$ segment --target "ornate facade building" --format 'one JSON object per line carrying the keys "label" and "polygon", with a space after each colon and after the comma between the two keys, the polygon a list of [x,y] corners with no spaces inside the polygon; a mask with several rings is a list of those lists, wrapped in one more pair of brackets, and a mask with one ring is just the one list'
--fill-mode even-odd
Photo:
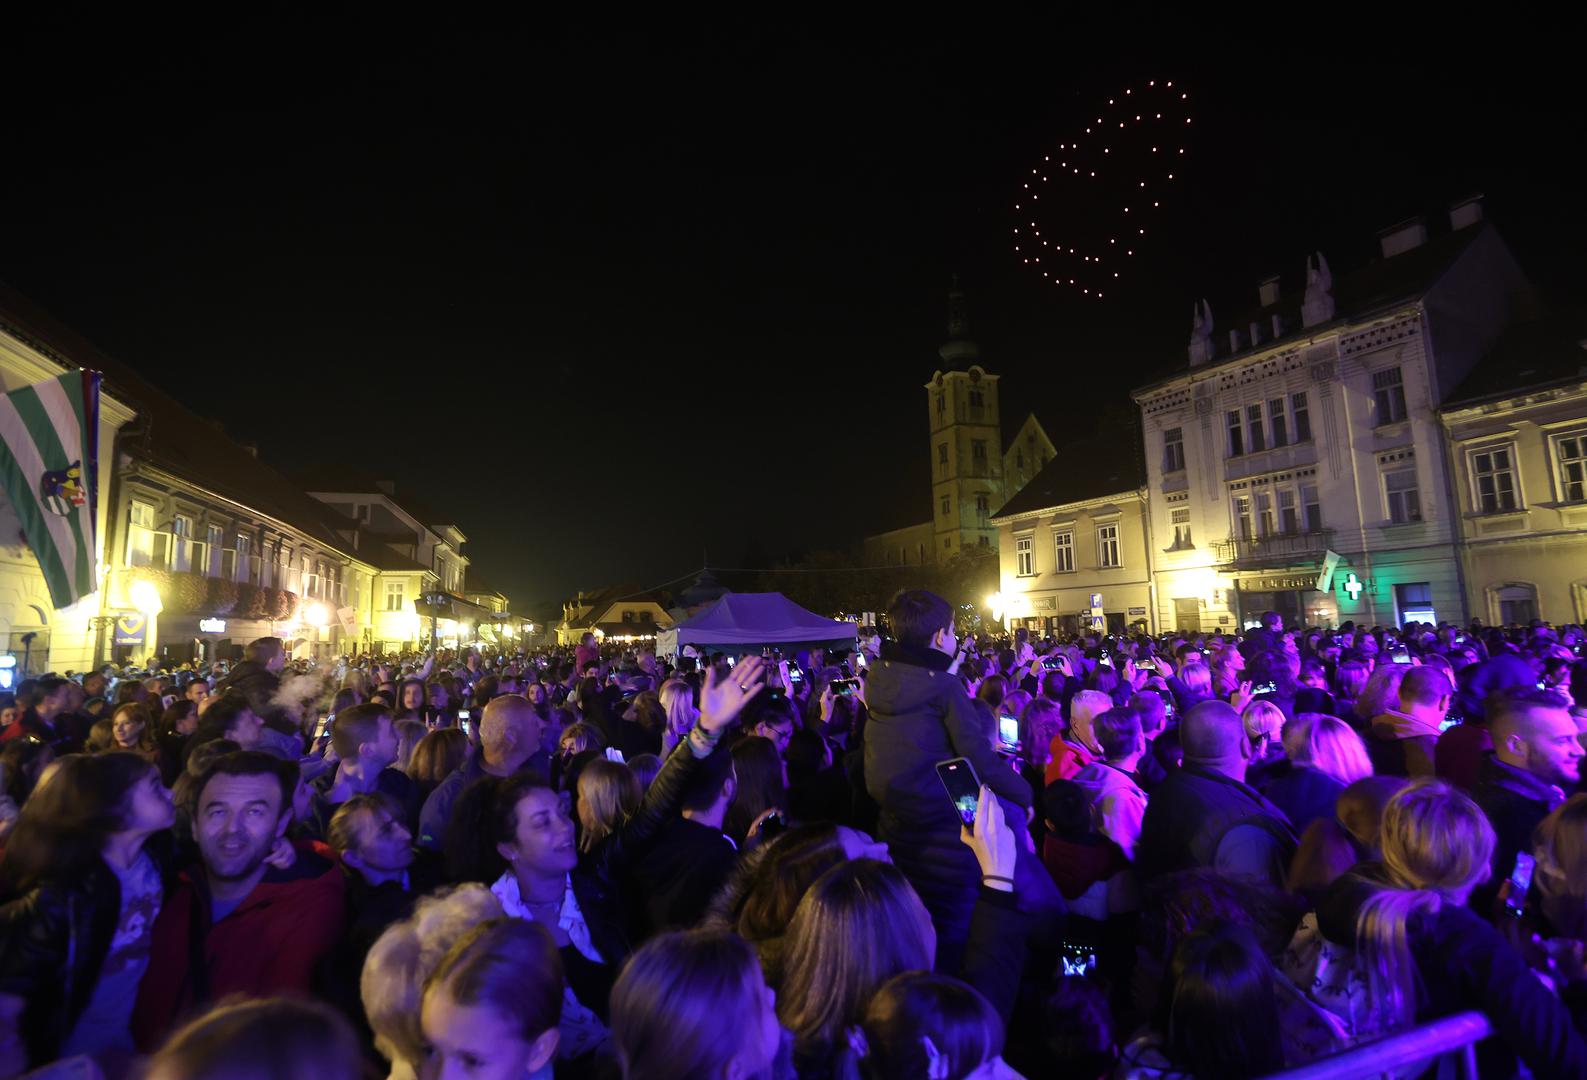
{"label": "ornate facade building", "polygon": [[1133,392],[1143,418],[1157,624],[1165,628],[1227,629],[1250,624],[1263,610],[1279,610],[1291,624],[1336,625],[1347,619],[1370,625],[1463,618],[1468,602],[1456,548],[1461,538],[1461,505],[1451,496],[1458,482],[1446,457],[1439,408],[1492,348],[1523,306],[1530,286],[1497,232],[1482,220],[1480,202],[1469,200],[1452,207],[1447,230],[1433,237],[1419,218],[1381,233],[1381,259],[1336,281],[1321,253],[1307,260],[1305,291],[1282,296],[1278,277],[1262,283],[1257,304],[1219,335],[1205,301],[1196,310],[1185,369]]}

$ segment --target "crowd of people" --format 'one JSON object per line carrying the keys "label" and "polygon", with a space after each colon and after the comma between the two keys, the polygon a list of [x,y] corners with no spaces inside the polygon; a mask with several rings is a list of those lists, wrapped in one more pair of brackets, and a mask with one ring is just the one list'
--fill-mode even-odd
{"label": "crowd of people", "polygon": [[733,1078],[1257,1077],[1315,1060],[1439,1016],[1477,1009],[1497,1032],[1478,1047],[1483,1076],[1587,1077],[1587,782],[1587,670],[1579,626],[1290,629],[1273,613],[1243,632],[959,638],[948,602],[916,589],[893,600],[883,635],[864,627],[854,651],[780,648],[671,657],[595,642],[528,655],[434,654],[297,661],[272,637],[252,642],[241,661],[160,672],[98,670],[25,680],[0,707],[0,1075],[232,1080],[236,1077]]}

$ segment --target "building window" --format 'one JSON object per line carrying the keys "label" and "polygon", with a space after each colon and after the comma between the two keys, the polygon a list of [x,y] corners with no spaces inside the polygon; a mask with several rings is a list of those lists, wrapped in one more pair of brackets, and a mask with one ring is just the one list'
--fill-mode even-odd
{"label": "building window", "polygon": [[129,525],[126,564],[130,566],[155,566],[155,534],[154,529],[155,507],[151,504],[133,500],[129,509]]}
{"label": "building window", "polygon": [[644,610],[639,613],[640,622],[647,624],[653,622],[653,613],[648,610]]}
{"label": "building window", "polygon": [[1227,417],[1228,443],[1228,452],[1231,457],[1240,456],[1245,453],[1240,410],[1228,410]]}
{"label": "building window", "polygon": [[1301,484],[1300,493],[1306,531],[1314,533],[1322,530],[1323,524],[1320,508],[1319,487],[1315,484]]}
{"label": "building window", "polygon": [[987,461],[986,450],[986,444],[984,440],[972,440],[971,444],[972,460],[972,465],[978,475],[984,475]]}
{"label": "building window", "polygon": [[236,538],[235,544],[236,550],[236,563],[235,580],[241,582],[254,580],[251,563],[251,551],[252,541],[250,536],[239,533]]}
{"label": "building window", "polygon": [[1565,502],[1587,502],[1587,433],[1559,437],[1555,442],[1555,454],[1559,478],[1561,500]]}
{"label": "building window", "polygon": [[621,615],[621,621],[626,624],[632,624],[635,620],[635,612],[631,610],[624,610]]}
{"label": "building window", "polygon": [[978,538],[978,546],[985,548],[989,546],[989,538],[985,535],[980,535]]}
{"label": "building window", "polygon": [[1430,582],[1396,584],[1394,588],[1399,625],[1409,622],[1437,623],[1436,611],[1434,610]]}
{"label": "building window", "polygon": [[948,447],[947,443],[940,443],[938,449],[938,461],[939,465],[946,466],[948,462]]}
{"label": "building window", "polygon": [[1276,531],[1272,497],[1271,493],[1264,491],[1255,493],[1256,515],[1259,535],[1265,537],[1273,535]]}
{"label": "building window", "polygon": [[1116,568],[1122,566],[1117,523],[1097,527],[1098,565],[1103,568]]}
{"label": "building window", "polygon": [[1474,452],[1471,457],[1477,507],[1481,513],[1493,513],[1516,510],[1518,503],[1516,493],[1511,450],[1508,446]]}
{"label": "building window", "polygon": [[1496,597],[1500,624],[1505,625],[1528,625],[1537,618],[1537,601],[1535,588],[1529,585],[1516,584],[1505,586],[1497,590]]}
{"label": "building window", "polygon": [[1284,399],[1280,398],[1271,399],[1268,403],[1268,414],[1273,446],[1280,447],[1287,445],[1288,439],[1288,430]]}
{"label": "building window", "polygon": [[1016,574],[1020,576],[1030,576],[1034,574],[1033,548],[1033,537],[1029,536],[1016,537],[1015,544]]}
{"label": "building window", "polygon": [[1023,451],[1017,449],[1015,457],[1017,468],[1022,471],[1024,468],[1024,460]]}
{"label": "building window", "polygon": [[1279,528],[1283,534],[1294,534],[1299,532],[1299,521],[1294,490],[1286,488],[1278,491]]}
{"label": "building window", "polygon": [[1055,571],[1062,573],[1074,572],[1075,568],[1073,536],[1072,531],[1060,531],[1054,533]]}
{"label": "building window", "polygon": [[1379,426],[1400,421],[1406,418],[1407,410],[1401,368],[1395,367],[1373,373],[1373,385],[1376,402],[1376,425]]}
{"label": "building window", "polygon": [[1233,505],[1236,529],[1239,539],[1250,540],[1254,538],[1252,510],[1250,496],[1240,495],[1234,498]]}
{"label": "building window", "polygon": [[1186,550],[1193,549],[1190,520],[1190,512],[1188,508],[1171,510],[1171,521],[1174,531],[1174,540],[1171,550]]}
{"label": "building window", "polygon": [[1246,410],[1247,418],[1248,448],[1250,452],[1255,453],[1265,449],[1264,433],[1261,403],[1248,405]]}
{"label": "building window", "polygon": [[386,582],[385,591],[385,610],[389,612],[399,612],[405,610],[405,583],[398,581]]}
{"label": "building window", "polygon": [[945,396],[942,392],[938,392],[935,396],[936,411],[940,417],[945,414]]}
{"label": "building window", "polygon": [[1421,521],[1421,514],[1416,471],[1414,467],[1394,470],[1384,474],[1384,486],[1389,520],[1397,524]]}
{"label": "building window", "polygon": [[951,538],[944,538],[943,545],[944,549],[950,549],[952,544]]}
{"label": "building window", "polygon": [[1293,422],[1294,441],[1298,443],[1310,441],[1312,437],[1309,421],[1308,398],[1305,392],[1290,394],[1291,414]]}
{"label": "building window", "polygon": [[951,497],[945,494],[941,498],[941,512],[944,517],[951,515]]}
{"label": "building window", "polygon": [[224,544],[224,529],[219,526],[211,525],[206,527],[206,567],[204,572],[208,576],[216,577],[221,576],[221,572]]}
{"label": "building window", "polygon": [[979,409],[983,407],[984,399],[981,390],[971,389],[968,395],[968,403],[971,409]]}
{"label": "building window", "polygon": [[989,494],[976,494],[976,507],[978,520],[983,527],[985,526],[990,513],[989,504]]}
{"label": "building window", "polygon": [[924,565],[924,543],[917,543],[917,557],[920,565]]}
{"label": "building window", "polygon": [[1185,465],[1182,428],[1175,428],[1164,431],[1164,447],[1163,468],[1165,473],[1184,471]]}

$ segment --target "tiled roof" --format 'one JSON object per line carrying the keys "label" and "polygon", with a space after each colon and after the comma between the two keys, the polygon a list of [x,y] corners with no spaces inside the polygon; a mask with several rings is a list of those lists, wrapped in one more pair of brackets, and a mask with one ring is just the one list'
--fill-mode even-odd
{"label": "tiled roof", "polygon": [[1555,312],[1512,324],[1459,386],[1446,396],[1443,408],[1449,408],[1512,395],[1523,391],[1567,381],[1587,379],[1587,351],[1581,343],[1587,338],[1587,311]]}
{"label": "tiled roof", "polygon": [[[1304,341],[1332,327],[1347,324],[1368,315],[1417,298],[1429,291],[1477,238],[1492,232],[1492,225],[1482,224],[1430,237],[1424,244],[1389,258],[1381,258],[1355,270],[1340,273],[1335,267],[1332,292],[1335,302],[1335,317],[1327,323],[1303,327],[1301,313],[1305,290],[1303,282],[1296,282],[1272,305],[1249,307],[1230,317],[1214,306],[1213,344],[1220,350],[1209,363],[1191,369],[1182,350],[1171,368],[1157,371],[1152,381],[1137,388],[1137,394],[1160,382],[1183,375],[1192,370],[1202,371],[1294,341]],[[1230,329],[1245,335],[1254,321],[1268,338],[1235,354],[1227,352]],[[1279,314],[1285,334],[1272,338],[1272,317]]]}
{"label": "tiled roof", "polygon": [[996,520],[1140,489],[1146,481],[1137,449],[1132,443],[1076,444],[1058,448],[1054,459],[992,516]]}

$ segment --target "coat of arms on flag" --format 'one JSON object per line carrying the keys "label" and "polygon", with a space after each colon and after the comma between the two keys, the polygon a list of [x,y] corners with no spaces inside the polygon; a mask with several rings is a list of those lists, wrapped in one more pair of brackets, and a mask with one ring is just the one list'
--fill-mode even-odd
{"label": "coat of arms on flag", "polygon": [[95,543],[100,375],[78,370],[0,395],[0,486],[38,563],[55,607],[66,608],[98,588]]}
{"label": "coat of arms on flag", "polygon": [[87,494],[81,478],[81,464],[79,460],[63,470],[47,470],[43,475],[40,487],[40,498],[45,508],[51,512],[61,516],[71,515],[75,508],[86,506]]}

